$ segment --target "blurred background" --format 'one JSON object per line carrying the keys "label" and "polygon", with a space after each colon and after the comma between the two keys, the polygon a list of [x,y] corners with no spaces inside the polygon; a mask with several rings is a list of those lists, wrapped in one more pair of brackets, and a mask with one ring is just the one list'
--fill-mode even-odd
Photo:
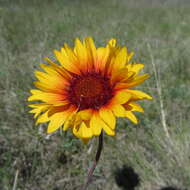
{"label": "blurred background", "polygon": [[111,37],[118,38],[118,44],[127,45],[128,49],[135,52],[134,60],[143,63],[145,67],[143,72],[150,73],[151,78],[138,88],[148,93],[154,97],[153,101],[142,101],[141,105],[146,109],[144,114],[137,114],[139,121],[139,125],[134,125],[126,119],[119,119],[116,128],[117,133],[115,137],[105,137],[103,153],[89,189],[94,190],[117,190],[121,189],[128,190],[158,190],[166,188],[184,190],[190,189],[190,106],[189,102],[190,94],[190,0],[185,0],[94,0],[0,0],[0,190],[79,190],[85,179],[88,169],[92,164],[96,151],[97,139],[93,139],[86,147],[70,133],[59,133],[47,137],[43,132],[47,126],[36,127],[32,115],[28,113],[27,100],[29,89],[34,87],[32,83],[35,79],[33,71],[39,68],[39,63],[44,63],[43,57],[48,57],[54,58],[52,51],[60,48],[65,41],[72,46],[75,37],[81,38],[92,35],[97,46],[104,46]]}

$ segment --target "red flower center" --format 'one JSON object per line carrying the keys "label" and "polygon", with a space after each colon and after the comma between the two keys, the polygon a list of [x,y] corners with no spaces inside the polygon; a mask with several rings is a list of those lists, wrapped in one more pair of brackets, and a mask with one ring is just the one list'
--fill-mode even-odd
{"label": "red flower center", "polygon": [[68,92],[68,98],[71,103],[77,106],[81,110],[90,108],[93,109],[98,109],[102,106],[106,104],[113,96],[113,90],[107,77],[104,77],[99,74],[95,73],[89,73],[87,74],[75,77],[70,84],[70,86]]}

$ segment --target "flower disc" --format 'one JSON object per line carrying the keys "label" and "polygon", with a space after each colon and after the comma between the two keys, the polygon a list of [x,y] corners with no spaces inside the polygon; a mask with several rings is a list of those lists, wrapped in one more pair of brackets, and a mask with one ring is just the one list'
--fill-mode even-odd
{"label": "flower disc", "polygon": [[113,90],[110,83],[109,79],[97,73],[88,73],[85,75],[79,76],[74,79],[71,83],[69,87],[68,94],[68,98],[71,103],[75,105],[81,110],[88,109],[92,109],[97,110],[107,103],[113,96]]}

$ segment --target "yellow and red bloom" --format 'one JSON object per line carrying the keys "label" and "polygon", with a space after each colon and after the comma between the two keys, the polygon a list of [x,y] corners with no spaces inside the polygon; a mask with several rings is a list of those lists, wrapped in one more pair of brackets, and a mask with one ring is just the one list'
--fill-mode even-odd
{"label": "yellow and red bloom", "polygon": [[31,90],[32,95],[28,99],[28,101],[41,101],[41,103],[28,105],[33,108],[30,112],[35,114],[34,117],[37,118],[36,124],[41,123],[49,122],[47,132],[51,133],[62,127],[64,130],[71,129],[74,135],[86,142],[94,136],[99,136],[103,130],[110,136],[115,136],[116,117],[126,117],[133,122],[138,123],[137,119],[133,113],[134,111],[143,112],[142,107],[136,103],[137,100],[148,99],[152,99],[150,96],[138,90],[133,90],[132,88],[141,83],[150,76],[148,74],[138,75],[139,71],[145,66],[142,64],[131,63],[133,52],[129,53],[126,47],[120,47],[116,45],[116,39],[111,39],[105,47],[96,48],[91,37],[87,37],[82,42],[78,39],[76,39],[74,48],[70,48],[66,43],[60,51],[55,50],[54,52],[57,59],[60,64],[56,64],[48,58],[45,58],[49,65],[42,64],[39,66],[45,71],[34,71],[38,81],[33,82],[39,90],[35,89]]}

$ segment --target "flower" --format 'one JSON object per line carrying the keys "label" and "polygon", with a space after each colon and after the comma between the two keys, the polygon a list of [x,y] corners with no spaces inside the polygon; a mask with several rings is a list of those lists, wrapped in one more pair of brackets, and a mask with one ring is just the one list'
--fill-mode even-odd
{"label": "flower", "polygon": [[129,53],[126,47],[116,46],[116,39],[111,39],[105,47],[96,48],[91,37],[86,37],[83,42],[76,38],[74,48],[70,48],[66,43],[60,51],[54,50],[56,58],[60,64],[56,64],[48,58],[45,58],[48,64],[41,64],[40,67],[45,71],[35,71],[35,74],[38,80],[33,83],[37,89],[31,89],[31,95],[28,99],[28,101],[40,101],[40,103],[28,105],[33,108],[30,112],[35,114],[33,118],[37,118],[36,124],[49,122],[47,130],[47,133],[52,133],[62,127],[64,131],[71,129],[74,135],[79,138],[85,143],[94,136],[99,136],[103,129],[107,135],[115,136],[116,117],[126,117],[134,123],[138,122],[133,112],[143,112],[143,108],[135,102],[138,100],[147,99],[152,99],[152,97],[141,91],[132,89],[134,86],[138,85],[148,78],[148,74],[138,75],[139,71],[145,66],[143,64],[131,63],[131,59],[134,53],[133,52]]}

